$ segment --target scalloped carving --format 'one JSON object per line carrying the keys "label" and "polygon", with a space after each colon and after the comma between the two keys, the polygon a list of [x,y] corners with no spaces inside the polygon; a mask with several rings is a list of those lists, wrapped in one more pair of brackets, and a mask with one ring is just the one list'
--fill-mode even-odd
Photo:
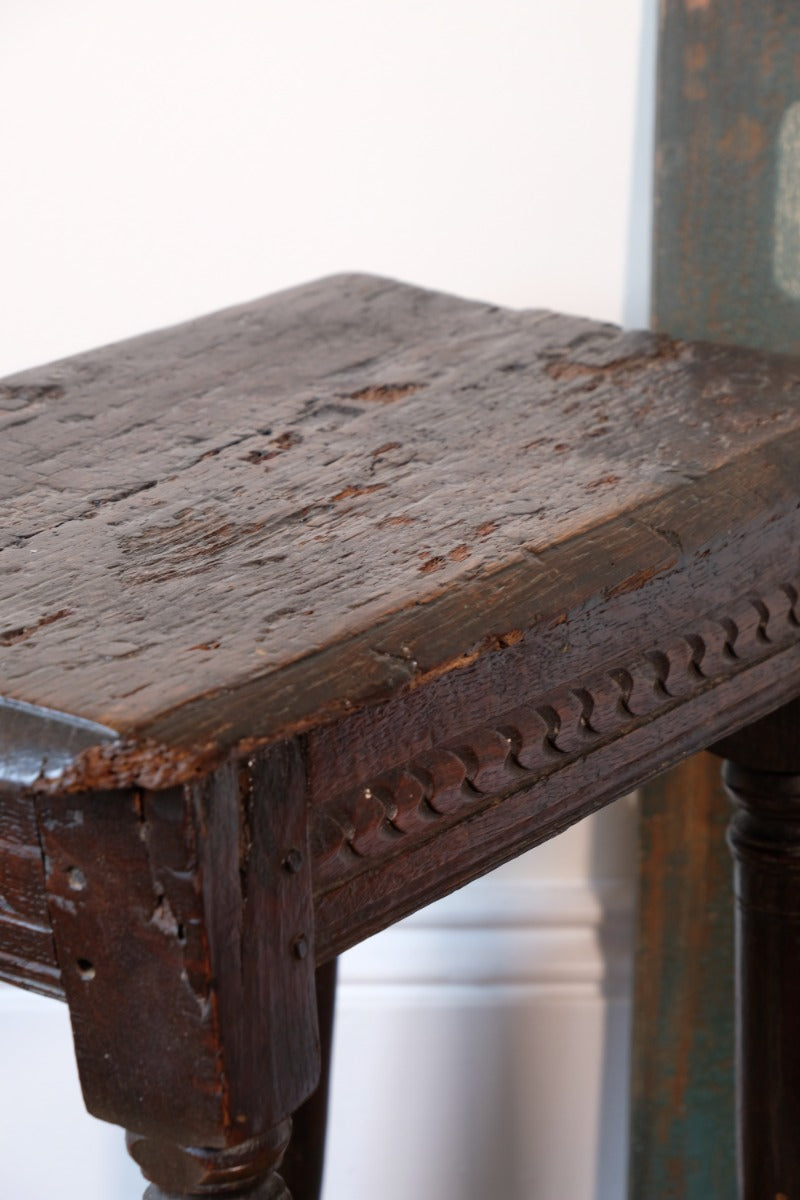
{"label": "scalloped carving", "polygon": [[358,872],[363,861],[390,857],[411,838],[422,841],[445,824],[454,824],[481,808],[560,769],[565,764],[651,720],[758,661],[800,640],[800,611],[797,588],[787,582],[766,595],[744,599],[730,615],[706,620],[699,628],[675,638],[667,646],[642,652],[628,663],[611,666],[591,677],[521,704],[499,715],[491,727],[470,728],[462,737],[432,749],[313,810],[311,840],[316,885],[324,890]]}

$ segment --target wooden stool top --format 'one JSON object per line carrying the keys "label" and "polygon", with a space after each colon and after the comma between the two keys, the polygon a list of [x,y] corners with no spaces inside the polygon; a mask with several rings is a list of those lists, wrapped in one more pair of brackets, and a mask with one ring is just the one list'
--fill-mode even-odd
{"label": "wooden stool top", "polygon": [[701,636],[698,620],[716,613],[746,638],[774,616],[776,591],[788,623],[798,574],[793,536],[800,455],[800,364],[744,351],[692,345],[552,313],[504,310],[357,274],[336,277],[16,376],[0,386],[3,519],[0,652],[6,778],[29,782],[41,773],[74,789],[135,782],[160,786],[205,768],[233,745],[255,746],[322,725],[373,703],[417,691],[515,645],[542,695],[604,665],[625,672],[638,650],[662,653],[674,634]]}

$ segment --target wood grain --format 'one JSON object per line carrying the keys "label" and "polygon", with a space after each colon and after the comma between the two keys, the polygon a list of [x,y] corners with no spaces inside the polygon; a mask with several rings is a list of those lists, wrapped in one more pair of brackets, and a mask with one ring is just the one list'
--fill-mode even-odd
{"label": "wood grain", "polygon": [[644,787],[640,846],[639,919],[634,1006],[630,1200],[686,1200],[691,1196],[727,1196],[733,1194],[734,1128],[733,1047],[733,924],[730,900],[731,862],[725,839],[730,807],[723,792],[719,760],[709,754],[697,755]]}
{"label": "wood grain", "polygon": [[61,996],[60,976],[50,924],[45,888],[43,855],[37,832],[33,799],[0,784],[0,979],[16,983],[46,995]]}
{"label": "wood grain", "polygon": [[[799,304],[778,281],[779,267],[778,226],[787,111],[796,100],[800,29],[790,8],[773,0],[755,6],[736,1],[725,6],[662,0],[660,23],[652,318],[655,329],[676,336],[707,339],[793,353],[800,351]],[[670,777],[647,788],[642,799],[642,830],[648,852],[641,860],[640,949],[637,973],[635,1077],[641,1084],[634,1097],[630,1200],[660,1200],[669,1195],[691,1200],[735,1194],[734,1132],[732,933],[712,937],[713,930],[733,931],[730,855],[721,840],[731,809],[712,767],[686,763]],[[674,950],[673,924],[689,898],[698,899],[688,947],[693,966],[682,969]],[[678,1013],[692,1013],[697,1031],[690,1040]],[[684,851],[688,820],[700,855]],[[662,962],[661,995],[650,973]],[[702,956],[692,952],[700,938],[705,943]]]}
{"label": "wood grain", "polygon": [[728,737],[797,695],[800,661],[800,490],[800,361],[676,341],[544,313],[513,313],[359,275],[336,278],[33,372],[0,385],[5,472],[0,643],[1,836],[5,846],[0,972],[61,987],[70,1005],[83,1088],[91,1111],[129,1127],[131,1151],[155,1185],[149,1194],[286,1194],[279,1174],[291,1113],[313,1090],[320,1064],[313,990],[314,965],[578,819],[710,742]]}
{"label": "wood grain", "polygon": [[[4,528],[0,694],[81,717],[107,728],[111,745],[83,753],[72,773],[54,769],[63,786],[164,786],[210,767],[231,744],[273,740],[425,684],[599,598],[622,597],[674,568],[683,553],[672,519],[680,518],[694,550],[728,533],[727,506],[740,504],[749,489],[751,536],[776,514],[773,484],[800,445],[800,366],[764,356],[686,345],[553,314],[502,311],[379,279],[339,277],[17,377],[3,384]],[[637,539],[636,561],[621,569],[608,551],[627,531]]]}
{"label": "wood grain", "polygon": [[345,857],[350,869],[317,890],[316,904],[318,961],[323,961],[367,936],[475,878],[526,849],[560,833],[571,824],[635,788],[702,747],[715,729],[735,730],[764,715],[783,700],[796,695],[800,655],[797,645],[739,674],[661,712],[657,718],[629,728],[619,740],[598,739],[593,752],[571,754],[557,772],[523,776],[512,789],[486,792],[476,804],[467,803],[458,818],[443,819],[432,814],[424,791],[418,792],[419,804],[410,811],[417,828],[394,838],[393,853],[368,853]]}
{"label": "wood grain", "polygon": [[656,166],[654,285],[656,327],[679,337],[700,338],[791,353],[799,353],[798,290],[790,280],[798,261],[787,261],[781,226],[786,219],[795,229],[796,212],[780,178],[797,170],[797,145],[786,119],[798,96],[800,33],[794,9],[780,0],[764,0],[756,5],[739,0],[724,5],[667,0],[661,5],[660,86]]}
{"label": "wood grain", "polygon": [[[365,784],[336,795],[338,754],[331,755],[333,769],[327,772],[326,797],[320,784],[320,801],[312,812],[318,886],[344,874],[362,858],[405,853],[403,841],[450,819],[460,819],[492,796],[548,779],[573,759],[584,758],[646,726],[658,723],[661,728],[668,713],[703,697],[724,680],[731,680],[759,661],[768,661],[774,685],[778,685],[780,656],[788,650],[789,662],[800,645],[800,609],[796,589],[789,586],[770,597],[770,607],[757,599],[730,606],[724,619],[699,623],[694,631],[662,642],[643,655],[573,680],[572,686],[542,695],[524,670],[524,663],[516,665],[514,707],[492,711],[492,725],[464,730],[449,744],[435,744],[400,766],[366,778]],[[407,703],[403,713],[387,705],[381,717],[408,731],[414,718],[413,706]],[[326,730],[309,741],[317,752],[331,742]],[[473,711],[477,716],[482,700],[476,680],[473,690]],[[441,700],[442,713],[454,707]],[[385,762],[391,753],[382,747]]]}
{"label": "wood grain", "polygon": [[763,1196],[793,1196],[800,1190],[800,1149],[796,1135],[800,1066],[800,728],[800,704],[792,703],[758,725],[757,738],[749,728],[743,731],[741,747],[735,735],[726,741],[724,781],[735,808],[728,835],[735,862],[737,1145],[740,1200],[756,1200]]}
{"label": "wood grain", "polygon": [[297,747],[280,746],[240,767],[232,760],[200,784],[148,793],[133,791],[37,797],[37,819],[46,859],[47,899],[63,986],[69,1003],[83,1093],[90,1111],[160,1145],[222,1149],[253,1141],[257,1158],[259,1144],[314,1090],[319,1070],[314,988],[313,922],[309,862],[305,847],[305,789]]}

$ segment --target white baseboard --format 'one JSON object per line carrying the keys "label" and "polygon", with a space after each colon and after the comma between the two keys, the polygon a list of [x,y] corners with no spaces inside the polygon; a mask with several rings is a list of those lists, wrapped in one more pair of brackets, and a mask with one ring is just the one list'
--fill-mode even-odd
{"label": "white baseboard", "polygon": [[[494,1196],[509,1200],[623,1200],[626,1180],[630,1001],[634,884],[630,877],[592,881],[576,876],[560,879],[493,875],[417,914],[343,956],[338,997],[329,1153],[324,1200],[376,1195],[385,1200],[476,1200]],[[397,1164],[387,1154],[387,1138],[404,1149]]]}
{"label": "white baseboard", "polygon": [[631,943],[635,893],[631,880],[566,881],[489,878],[424,910],[357,947],[342,958],[340,978],[343,996],[365,987],[412,986],[416,988],[566,988],[574,995],[576,988],[618,996],[627,996],[631,975]]}

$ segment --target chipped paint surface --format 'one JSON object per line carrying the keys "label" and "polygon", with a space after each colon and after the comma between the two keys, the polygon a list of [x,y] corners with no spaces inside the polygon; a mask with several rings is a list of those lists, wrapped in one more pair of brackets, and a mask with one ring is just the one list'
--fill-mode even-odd
{"label": "chipped paint surface", "polygon": [[777,0],[764,0],[758,4],[712,5],[710,0],[663,0],[661,5],[660,86],[654,222],[654,314],[656,327],[677,337],[698,338],[795,354],[800,352],[800,198],[798,194],[798,62],[800,58],[800,29],[796,6]]}
{"label": "chipped paint surface", "polygon": [[787,296],[794,300],[800,300],[800,101],[788,107],[781,123],[778,139],[778,166],[775,208],[773,258],[773,272],[776,283]]}
{"label": "chipped paint surface", "polygon": [[734,1172],[732,1059],[733,1055],[732,988],[733,928],[729,901],[731,869],[725,838],[729,807],[722,790],[718,760],[701,754],[643,788],[639,943],[637,951],[634,1045],[631,1199],[640,1200],[700,1200],[730,1196]]}
{"label": "chipped paint surface", "polygon": [[[656,158],[653,318],[655,327],[669,334],[798,354],[800,347],[800,126],[796,105],[800,34],[796,6],[775,0],[750,4],[712,5],[711,0],[661,0],[660,9],[659,125]],[[709,1200],[737,1195],[734,1143],[732,997],[733,993],[731,867],[723,839],[731,808],[719,784],[717,763],[692,761],[647,788],[644,805],[640,916],[640,949],[632,1149],[631,1200]],[[769,1200],[789,1200],[770,1189]],[[721,378],[718,404],[726,405]]]}

